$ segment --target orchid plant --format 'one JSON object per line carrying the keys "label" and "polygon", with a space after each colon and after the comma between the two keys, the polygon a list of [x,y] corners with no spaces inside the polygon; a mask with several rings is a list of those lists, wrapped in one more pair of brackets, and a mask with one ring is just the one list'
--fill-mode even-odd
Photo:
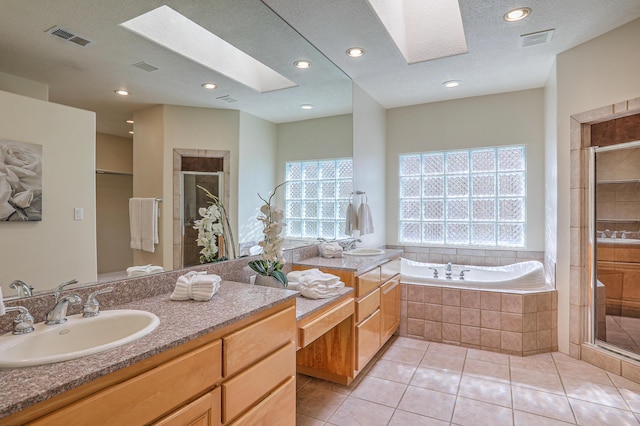
{"label": "orchid plant", "polygon": [[198,230],[197,245],[204,248],[200,252],[200,263],[207,263],[224,260],[225,256],[221,258],[217,257],[219,250],[217,243],[217,237],[222,236],[226,240],[225,231],[225,225],[229,232],[230,244],[233,249],[234,243],[232,237],[225,208],[220,199],[202,186],[197,187],[204,191],[207,197],[211,199],[209,207],[201,207],[198,212],[202,218],[194,221],[194,229]]}
{"label": "orchid plant", "polygon": [[278,188],[285,184],[283,183],[275,187],[267,201],[259,193],[258,196],[264,203],[260,209],[261,214],[257,218],[263,225],[263,229],[264,239],[258,243],[263,249],[260,260],[254,260],[249,262],[250,268],[260,275],[271,276],[282,284],[286,288],[288,283],[286,274],[281,270],[285,262],[282,248],[284,240],[280,235],[284,228],[284,214],[282,210],[272,205],[272,200]]}

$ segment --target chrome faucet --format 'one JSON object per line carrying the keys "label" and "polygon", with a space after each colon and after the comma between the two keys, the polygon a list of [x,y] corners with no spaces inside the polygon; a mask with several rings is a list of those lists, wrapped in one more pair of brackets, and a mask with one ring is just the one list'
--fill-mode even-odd
{"label": "chrome faucet", "polygon": [[61,324],[67,321],[66,317],[67,309],[70,302],[73,305],[79,304],[82,301],[79,295],[75,294],[70,294],[60,299],[60,294],[64,287],[79,282],[75,279],[59,284],[54,293],[55,301],[56,303],[53,309],[47,313],[45,324],[50,325]]}
{"label": "chrome faucet", "polygon": [[32,291],[34,288],[34,286],[30,286],[24,282],[20,280],[15,280],[10,283],[9,287],[13,289],[17,290],[19,298],[20,297],[25,297],[32,296]]}
{"label": "chrome faucet", "polygon": [[358,242],[362,242],[362,240],[353,238],[351,239],[347,239],[342,241],[338,241],[338,243],[345,251],[350,250],[354,250],[356,247],[356,243]]}
{"label": "chrome faucet", "polygon": [[66,316],[69,303],[73,305],[80,304],[82,301],[79,295],[75,294],[70,294],[63,297],[59,300],[51,311],[47,314],[45,324],[50,325],[61,324],[66,322],[67,320]]}
{"label": "chrome faucet", "polygon": [[445,268],[445,273],[446,279],[452,279],[452,262],[448,262]]}
{"label": "chrome faucet", "polygon": [[113,291],[114,287],[108,287],[103,289],[95,291],[89,295],[83,306],[83,317],[94,317],[100,314],[99,307],[99,303],[95,296]]}
{"label": "chrome faucet", "polygon": [[470,272],[472,270],[468,269],[464,269],[462,270],[461,270],[459,274],[459,279],[464,281],[465,277],[464,273],[466,272]]}
{"label": "chrome faucet", "polygon": [[437,268],[431,267],[430,267],[427,269],[433,270],[433,278],[438,278],[438,272]]}
{"label": "chrome faucet", "polygon": [[19,312],[14,321],[14,327],[13,334],[16,335],[28,334],[34,331],[34,317],[29,313],[28,309],[22,306],[15,306],[11,307],[6,307],[5,310],[6,312],[17,311]]}

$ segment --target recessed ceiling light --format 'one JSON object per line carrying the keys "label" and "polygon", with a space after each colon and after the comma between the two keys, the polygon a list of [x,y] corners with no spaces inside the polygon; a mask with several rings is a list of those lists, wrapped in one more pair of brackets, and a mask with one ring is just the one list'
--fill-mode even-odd
{"label": "recessed ceiling light", "polygon": [[313,109],[313,105],[309,104],[303,104],[299,106],[304,110],[309,110]]}
{"label": "recessed ceiling light", "polygon": [[129,131],[129,134],[133,135],[134,133],[134,131]]}
{"label": "recessed ceiling light", "polygon": [[365,53],[365,49],[357,47],[353,47],[348,49],[347,48],[346,54],[351,57],[360,57],[364,55]]}
{"label": "recessed ceiling light", "polygon": [[122,89],[119,89],[114,91],[117,95],[123,96],[127,96],[131,93],[126,90]]}
{"label": "recessed ceiling light", "polygon": [[212,90],[217,88],[217,85],[213,83],[203,83],[201,86],[206,89],[211,90]]}
{"label": "recessed ceiling light", "polygon": [[521,20],[525,18],[531,13],[531,9],[527,7],[524,7],[520,8],[514,9],[508,12],[504,15],[504,20],[508,21],[509,22],[513,22]]}
{"label": "recessed ceiling light", "polygon": [[128,119],[130,120],[126,120],[126,123],[130,124],[134,124],[134,120]]}
{"label": "recessed ceiling light", "polygon": [[457,80],[450,80],[444,82],[443,85],[444,86],[448,88],[453,88],[459,86],[461,83],[461,81]]}
{"label": "recessed ceiling light", "polygon": [[311,62],[306,60],[299,60],[294,62],[294,66],[297,68],[302,69],[307,69],[311,67]]}

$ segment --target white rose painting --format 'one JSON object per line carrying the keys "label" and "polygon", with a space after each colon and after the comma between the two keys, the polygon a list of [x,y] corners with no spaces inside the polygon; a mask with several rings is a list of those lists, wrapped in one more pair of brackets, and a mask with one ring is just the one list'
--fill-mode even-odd
{"label": "white rose painting", "polygon": [[42,146],[34,144],[0,139],[0,221],[42,221]]}

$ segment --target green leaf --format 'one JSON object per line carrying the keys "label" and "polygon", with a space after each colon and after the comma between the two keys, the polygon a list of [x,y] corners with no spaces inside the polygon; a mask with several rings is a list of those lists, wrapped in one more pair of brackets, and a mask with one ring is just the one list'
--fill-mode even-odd
{"label": "green leaf", "polygon": [[288,284],[288,280],[286,274],[279,270],[275,270],[277,271],[273,271],[271,275],[277,280],[285,287],[283,288],[287,288]]}

